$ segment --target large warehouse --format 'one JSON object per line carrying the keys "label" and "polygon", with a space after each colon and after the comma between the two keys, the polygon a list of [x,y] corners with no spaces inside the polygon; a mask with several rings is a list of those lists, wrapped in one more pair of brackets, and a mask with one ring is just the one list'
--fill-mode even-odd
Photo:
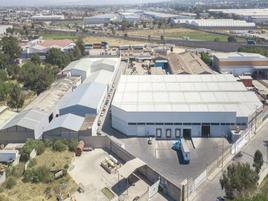
{"label": "large warehouse", "polygon": [[230,73],[234,74],[235,75],[252,74],[254,78],[255,77],[258,78],[267,79],[268,77],[268,58],[262,55],[253,53],[235,52],[231,52],[229,53],[214,53],[213,61],[212,64],[214,68],[221,72]]}
{"label": "large warehouse", "polygon": [[243,129],[250,126],[257,111],[262,111],[262,104],[257,97],[254,92],[248,91],[233,75],[223,74],[212,74],[210,75],[141,75],[121,76],[115,96],[112,103],[112,127],[129,136],[155,136],[158,138],[168,138],[172,139],[182,136],[190,136],[194,137],[199,136],[207,137],[212,136],[225,136],[229,133],[231,129],[237,126]]}

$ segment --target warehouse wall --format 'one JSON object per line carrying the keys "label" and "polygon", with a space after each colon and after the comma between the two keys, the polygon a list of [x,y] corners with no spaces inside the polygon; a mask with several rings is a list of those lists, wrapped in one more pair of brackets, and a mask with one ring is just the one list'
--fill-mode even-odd
{"label": "warehouse wall", "polygon": [[50,130],[43,133],[43,139],[55,140],[58,139],[65,139],[69,140],[74,139],[78,139],[78,132],[64,128],[55,128],[57,129]]}
{"label": "warehouse wall", "polygon": [[85,115],[87,114],[96,114],[96,109],[90,108],[84,106],[78,105],[73,105],[75,106],[65,107],[67,108],[61,108],[59,111],[61,116],[62,115],[69,114],[69,113],[73,114],[83,117],[87,116]]}
{"label": "warehouse wall", "polygon": [[14,143],[22,143],[26,142],[27,139],[33,139],[35,138],[34,134],[34,130],[32,130],[25,128],[17,126],[12,127],[7,129],[0,130],[0,142],[1,144]]}

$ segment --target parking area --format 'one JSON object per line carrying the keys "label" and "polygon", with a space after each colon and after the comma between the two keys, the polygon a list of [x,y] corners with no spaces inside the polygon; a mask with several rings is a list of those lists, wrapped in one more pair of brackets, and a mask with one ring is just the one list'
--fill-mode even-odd
{"label": "parking area", "polygon": [[154,140],[150,146],[148,143],[148,139],[144,138],[124,138],[120,139],[124,144],[127,151],[134,155],[142,160],[151,167],[177,185],[180,185],[181,182],[186,179],[194,179],[200,175],[210,164],[217,159],[219,168],[222,164],[222,157],[223,152],[230,148],[231,146],[225,138],[194,138],[193,141],[195,148],[189,144],[190,154],[190,164],[182,164],[180,161],[180,156],[171,148],[175,141],[169,140],[171,141]]}
{"label": "parking area", "polygon": [[110,158],[109,153],[108,153],[102,149],[96,149],[90,152],[84,152],[80,157],[76,157],[72,163],[72,167],[69,173],[76,183],[83,187],[84,192],[81,193],[77,192],[73,195],[77,201],[85,201],[94,200],[99,201],[118,200],[118,199],[126,201],[132,201],[135,197],[144,195],[145,197],[148,188],[148,184],[144,182],[144,181],[133,175],[127,181],[120,176],[117,171],[110,174],[101,166],[101,163],[109,158]]}

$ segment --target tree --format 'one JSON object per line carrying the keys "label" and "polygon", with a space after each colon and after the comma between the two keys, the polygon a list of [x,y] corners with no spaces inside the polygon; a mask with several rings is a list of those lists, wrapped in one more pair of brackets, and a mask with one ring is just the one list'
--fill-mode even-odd
{"label": "tree", "polygon": [[259,151],[261,150],[257,150],[254,155],[253,163],[253,167],[254,167],[257,174],[259,174],[259,173],[264,162],[262,153]]}
{"label": "tree", "polygon": [[76,46],[80,51],[80,53],[83,57],[85,54],[85,45],[82,39],[82,38],[79,37],[77,41],[76,42]]}
{"label": "tree", "polygon": [[19,77],[20,71],[20,67],[16,64],[11,64],[7,66],[6,69],[9,76],[13,79],[18,79]]}
{"label": "tree", "polygon": [[210,66],[212,63],[212,62],[211,58],[210,58],[208,53],[206,53],[202,52],[201,54],[201,58],[204,62],[205,63]]}
{"label": "tree", "polygon": [[227,167],[227,171],[224,171],[224,172],[220,181],[221,186],[225,191],[226,196],[231,199],[244,194],[249,191],[255,189],[257,184],[258,179],[258,175],[255,171],[251,169],[249,164],[247,163],[238,163],[236,164],[232,164]]}
{"label": "tree", "polygon": [[3,37],[1,42],[2,48],[3,53],[7,55],[8,55],[8,58],[9,56],[11,62],[12,62],[13,64],[15,59],[20,57],[21,51],[21,47],[20,49],[19,43],[17,39],[11,36],[7,37]]}
{"label": "tree", "polygon": [[0,69],[0,81],[2,81],[2,82],[7,80],[7,74],[5,70]]}
{"label": "tree", "polygon": [[51,48],[47,53],[46,58],[46,62],[52,65],[56,65],[60,68],[63,68],[70,63],[70,59],[69,55],[68,55],[64,53],[59,49],[55,48]]}
{"label": "tree", "polygon": [[5,69],[9,63],[9,56],[1,52],[0,53],[0,69]]}
{"label": "tree", "polygon": [[37,54],[33,54],[31,57],[31,62],[35,64],[40,65],[41,63],[40,56]]}
{"label": "tree", "polygon": [[14,108],[18,109],[17,110],[23,106],[25,98],[21,88],[18,84],[13,84],[13,85],[10,91],[9,98],[7,103],[9,107]]}
{"label": "tree", "polygon": [[257,194],[251,197],[240,197],[235,199],[234,201],[268,201],[268,197],[262,194]]}
{"label": "tree", "polygon": [[214,42],[219,42],[220,40],[217,36],[215,39],[214,37]]}
{"label": "tree", "polygon": [[227,42],[237,42],[237,41],[236,37],[233,36],[229,36],[227,40],[229,41]]}

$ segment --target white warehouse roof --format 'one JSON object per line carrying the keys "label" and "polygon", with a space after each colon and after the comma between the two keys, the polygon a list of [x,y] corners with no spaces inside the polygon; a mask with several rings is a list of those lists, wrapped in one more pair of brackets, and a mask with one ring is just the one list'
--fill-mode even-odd
{"label": "white warehouse roof", "polygon": [[268,61],[268,58],[262,55],[254,53],[238,52],[231,52],[229,53],[214,53],[213,55],[219,59],[219,60],[232,61]]}
{"label": "white warehouse roof", "polygon": [[251,22],[247,22],[243,20],[224,19],[192,19],[194,20],[189,20],[189,23],[192,25],[200,27],[255,27],[255,23]]}
{"label": "white warehouse roof", "polygon": [[53,120],[45,130],[46,131],[47,131],[59,128],[63,128],[75,131],[79,131],[84,121],[84,117],[82,117],[72,114],[67,114],[58,117]]}
{"label": "white warehouse roof", "polygon": [[125,111],[136,112],[140,111],[143,112],[236,112],[238,117],[247,117],[251,115],[255,112],[256,108],[260,108],[262,104],[257,97],[254,92],[247,91],[243,84],[236,79],[233,75],[225,74],[212,74],[210,75],[133,75],[129,76],[123,75],[120,80],[112,105]]}

